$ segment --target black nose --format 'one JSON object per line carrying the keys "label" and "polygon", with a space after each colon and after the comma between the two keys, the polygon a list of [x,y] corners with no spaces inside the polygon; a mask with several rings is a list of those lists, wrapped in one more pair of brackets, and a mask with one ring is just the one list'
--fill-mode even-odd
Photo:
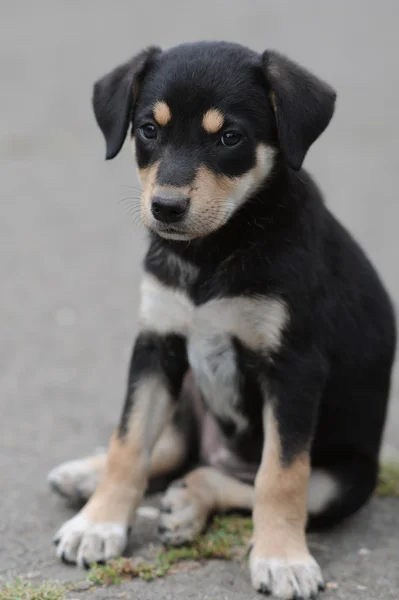
{"label": "black nose", "polygon": [[153,215],[156,220],[166,223],[174,223],[180,221],[183,217],[187,210],[189,202],[189,198],[167,198],[155,196],[152,201],[152,205],[151,209]]}

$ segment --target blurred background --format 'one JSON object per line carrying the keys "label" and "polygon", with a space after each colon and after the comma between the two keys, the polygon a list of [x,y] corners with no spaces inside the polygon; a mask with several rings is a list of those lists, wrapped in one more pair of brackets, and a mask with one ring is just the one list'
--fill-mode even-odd
{"label": "blurred background", "polygon": [[[54,529],[69,515],[49,494],[45,479],[48,470],[60,461],[77,457],[106,442],[119,417],[124,391],[128,359],[135,330],[141,257],[145,248],[145,233],[132,219],[123,201],[137,181],[129,147],[114,161],[104,163],[105,146],[91,111],[91,91],[94,80],[152,42],[167,47],[186,40],[224,39],[243,43],[258,51],[275,47],[330,82],[338,92],[337,110],[331,125],[309,153],[305,164],[326,194],[328,205],[366,249],[398,306],[399,295],[399,203],[397,190],[399,125],[398,114],[399,81],[398,70],[399,40],[397,29],[399,6],[396,0],[337,0],[333,2],[273,0],[197,0],[140,1],[70,0],[0,0],[0,193],[0,263],[0,488],[0,499],[1,571],[26,560],[26,551],[54,560],[49,542]],[[399,376],[396,369],[385,443],[399,449]]]}

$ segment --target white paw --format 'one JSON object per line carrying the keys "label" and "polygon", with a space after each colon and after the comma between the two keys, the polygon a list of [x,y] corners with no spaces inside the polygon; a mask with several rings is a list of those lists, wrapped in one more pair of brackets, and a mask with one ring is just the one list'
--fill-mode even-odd
{"label": "white paw", "polygon": [[50,472],[47,479],[52,489],[73,503],[87,501],[89,497],[93,494],[98,484],[100,475],[97,464],[101,457],[91,457],[83,459],[70,461],[61,464]]}
{"label": "white paw", "polygon": [[170,545],[177,546],[193,540],[204,528],[206,524],[208,516],[207,511],[184,482],[175,482],[167,491],[162,501],[160,523],[158,529],[161,541],[165,544]]}
{"label": "white paw", "polygon": [[56,554],[63,561],[69,563],[75,563],[84,568],[88,568],[92,564],[98,562],[104,562],[111,558],[119,557],[126,547],[128,539],[128,528],[122,524],[109,522],[101,523],[92,523],[82,514],[78,514],[64,524],[54,537],[54,542],[57,546]]}
{"label": "white paw", "polygon": [[267,595],[271,595],[276,598],[283,600],[312,600],[316,598],[319,591],[324,589],[323,579],[320,568],[314,559],[310,556],[306,557],[302,560],[296,560],[273,558],[265,558],[257,557],[251,554],[250,563],[250,567],[252,582],[256,590]]}

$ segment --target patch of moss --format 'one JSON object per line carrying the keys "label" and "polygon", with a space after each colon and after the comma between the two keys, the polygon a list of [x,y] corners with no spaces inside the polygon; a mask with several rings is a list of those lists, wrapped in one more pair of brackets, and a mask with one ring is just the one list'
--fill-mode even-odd
{"label": "patch of moss", "polygon": [[220,516],[214,518],[205,534],[197,538],[193,543],[179,547],[168,549],[158,555],[152,563],[138,562],[133,559],[121,558],[109,561],[105,566],[94,565],[88,576],[89,581],[96,585],[110,585],[118,583],[125,579],[138,578],[148,581],[165,576],[178,566],[185,562],[197,564],[205,560],[215,559],[232,560],[241,560],[245,555],[252,532],[251,518],[234,515]]}
{"label": "patch of moss", "polygon": [[124,563],[126,559],[123,558],[119,559],[110,560],[106,565],[93,565],[87,577],[90,582],[95,585],[107,585],[120,584],[122,581],[122,575],[124,568]]}
{"label": "patch of moss", "polygon": [[25,581],[21,579],[17,579],[12,583],[7,584],[0,589],[0,600],[63,600],[68,590],[64,585],[56,582],[44,582],[36,585]]}
{"label": "patch of moss", "polygon": [[399,461],[390,460],[383,463],[380,468],[379,479],[376,491],[376,495],[382,497],[399,497]]}

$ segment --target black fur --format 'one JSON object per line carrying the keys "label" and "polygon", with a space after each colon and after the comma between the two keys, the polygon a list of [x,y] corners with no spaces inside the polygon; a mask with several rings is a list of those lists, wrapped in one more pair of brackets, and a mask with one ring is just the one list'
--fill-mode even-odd
{"label": "black fur", "polygon": [[[263,403],[260,382],[265,379],[275,403],[284,460],[288,465],[298,453],[309,447],[313,466],[327,468],[340,482],[343,490],[338,500],[313,522],[318,526],[330,524],[356,511],[368,499],[375,485],[378,468],[378,457],[385,419],[396,340],[395,321],[391,303],[373,267],[355,241],[326,208],[316,185],[301,167],[308,149],[328,125],[334,110],[335,94],[331,88],[297,65],[274,52],[266,51],[262,56],[235,44],[207,43],[183,45],[163,53],[152,50],[150,64],[141,79],[140,91],[133,111],[132,85],[146,63],[148,52],[101,81],[94,90],[94,108],[107,142],[107,156],[111,158],[120,150],[130,119],[136,140],[137,159],[140,169],[159,161],[158,183],[178,186],[190,183],[199,165],[204,165],[215,174],[237,177],[254,167],[258,143],[276,149],[274,172],[244,204],[236,210],[227,223],[209,235],[188,242],[168,240],[152,233],[144,268],[169,286],[184,289],[195,305],[199,306],[214,298],[258,295],[280,297],[288,306],[290,318],[281,349],[270,356],[255,353],[236,339],[232,339],[241,376],[242,411],[249,417],[249,427],[238,440],[227,422],[222,424],[233,448],[246,460],[259,463],[262,446],[261,416]],[[140,335],[134,353],[128,390],[132,391],[142,369],[165,372],[176,396],[188,365],[183,340]],[[218,133],[211,137],[200,128],[201,115],[212,106],[224,112],[226,127],[243,133],[242,142],[234,149],[217,146]],[[163,128],[155,142],[143,142],[137,128],[152,119],[152,107],[157,100],[166,100],[175,119]],[[185,279],[178,262],[166,260],[169,253],[194,267],[195,277]],[[128,399],[121,424],[122,434],[131,405]]]}
{"label": "black fur", "polygon": [[93,94],[93,107],[97,122],[105,137],[107,146],[106,159],[113,159],[119,152],[125,139],[133,112],[134,93],[138,93],[140,82],[152,60],[160,51],[158,47],[150,47],[145,50],[95,83]]}
{"label": "black fur", "polygon": [[262,57],[262,63],[273,97],[280,146],[287,162],[293,169],[297,170],[301,168],[305,156],[309,148],[325,129],[330,121],[333,114],[336,95],[332,88],[301,67],[275,52],[266,51]]}
{"label": "black fur", "polygon": [[188,368],[186,345],[184,337],[172,334],[161,336],[154,333],[144,332],[137,337],[133,349],[129,372],[126,398],[118,433],[123,436],[126,432],[135,389],[145,375],[157,375],[164,379],[172,397],[178,398],[181,388],[184,376]]}

